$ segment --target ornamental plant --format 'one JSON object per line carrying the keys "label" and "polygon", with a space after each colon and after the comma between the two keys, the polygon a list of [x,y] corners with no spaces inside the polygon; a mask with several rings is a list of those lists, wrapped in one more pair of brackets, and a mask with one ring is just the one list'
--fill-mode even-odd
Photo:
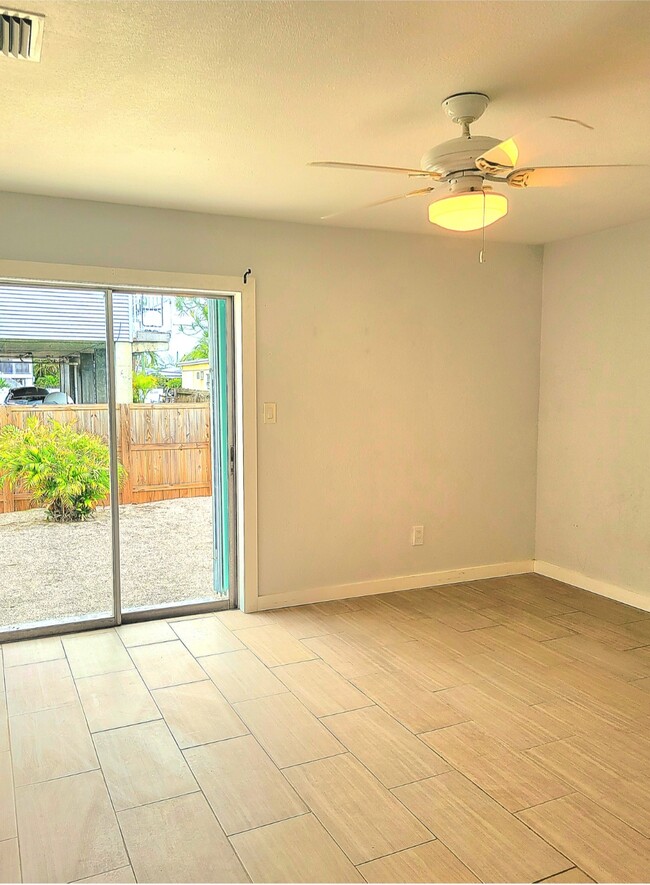
{"label": "ornamental plant", "polygon": [[[43,423],[36,417],[31,417],[24,428],[8,424],[0,432],[0,482],[7,481],[12,489],[20,483],[30,493],[37,504],[45,508],[49,518],[59,522],[73,522],[90,518],[98,505],[108,497],[110,491],[109,448],[101,438],[93,434],[77,430],[73,424],[54,421]],[[118,470],[121,484],[127,474],[120,464]]]}

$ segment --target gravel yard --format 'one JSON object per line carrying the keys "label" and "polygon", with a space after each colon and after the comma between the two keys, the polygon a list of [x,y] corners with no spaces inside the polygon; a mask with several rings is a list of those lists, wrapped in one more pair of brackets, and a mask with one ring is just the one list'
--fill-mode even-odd
{"label": "gravel yard", "polygon": [[[111,519],[109,509],[99,508],[94,519],[79,523],[59,524],[46,520],[44,510],[0,514],[0,626],[112,612]],[[196,497],[120,507],[122,592],[123,606],[129,608],[217,598],[213,591],[211,497]]]}

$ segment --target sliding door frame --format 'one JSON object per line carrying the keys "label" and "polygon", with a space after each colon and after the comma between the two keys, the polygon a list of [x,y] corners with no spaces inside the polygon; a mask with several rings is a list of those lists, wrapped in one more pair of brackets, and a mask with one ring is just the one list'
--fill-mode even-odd
{"label": "sliding door frame", "polygon": [[[255,280],[248,276],[245,282],[240,278],[121,269],[46,264],[0,260],[0,284],[50,288],[89,289],[104,293],[105,301],[109,426],[109,444],[111,455],[111,516],[113,575],[113,617],[82,616],[73,621],[51,621],[0,631],[0,642],[102,628],[141,621],[189,615],[235,607],[251,612],[257,609],[257,422],[255,330]],[[228,486],[231,518],[229,528],[230,584],[229,599],[158,607],[121,612],[119,513],[115,376],[115,346],[113,326],[113,293],[125,291],[167,295],[187,295],[227,299],[229,323],[227,371],[229,450]]]}

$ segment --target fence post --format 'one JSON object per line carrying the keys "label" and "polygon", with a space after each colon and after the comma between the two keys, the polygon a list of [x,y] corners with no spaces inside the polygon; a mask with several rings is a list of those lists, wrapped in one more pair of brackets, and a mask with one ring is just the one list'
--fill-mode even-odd
{"label": "fence post", "polygon": [[119,404],[120,416],[120,448],[121,462],[127,474],[120,493],[120,497],[121,503],[127,504],[132,503],[131,451],[131,432],[130,409],[128,404]]}

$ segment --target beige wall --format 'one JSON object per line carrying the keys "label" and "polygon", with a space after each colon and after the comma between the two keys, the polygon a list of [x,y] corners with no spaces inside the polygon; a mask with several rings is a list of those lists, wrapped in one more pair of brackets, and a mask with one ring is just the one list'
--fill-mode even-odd
{"label": "beige wall", "polygon": [[[0,194],[0,258],[238,275],[250,266],[255,274],[258,300],[258,399],[278,403],[278,424],[259,426],[259,594],[280,594],[384,578],[528,559],[533,557],[542,251],[537,247],[491,243],[488,264],[478,264],[479,240],[351,230],[240,219],[78,201]],[[413,524],[425,525],[425,545],[412,548],[409,533]]]}
{"label": "beige wall", "polygon": [[546,246],[544,257],[543,309],[536,558],[644,596],[646,604],[650,602],[650,220]]}

